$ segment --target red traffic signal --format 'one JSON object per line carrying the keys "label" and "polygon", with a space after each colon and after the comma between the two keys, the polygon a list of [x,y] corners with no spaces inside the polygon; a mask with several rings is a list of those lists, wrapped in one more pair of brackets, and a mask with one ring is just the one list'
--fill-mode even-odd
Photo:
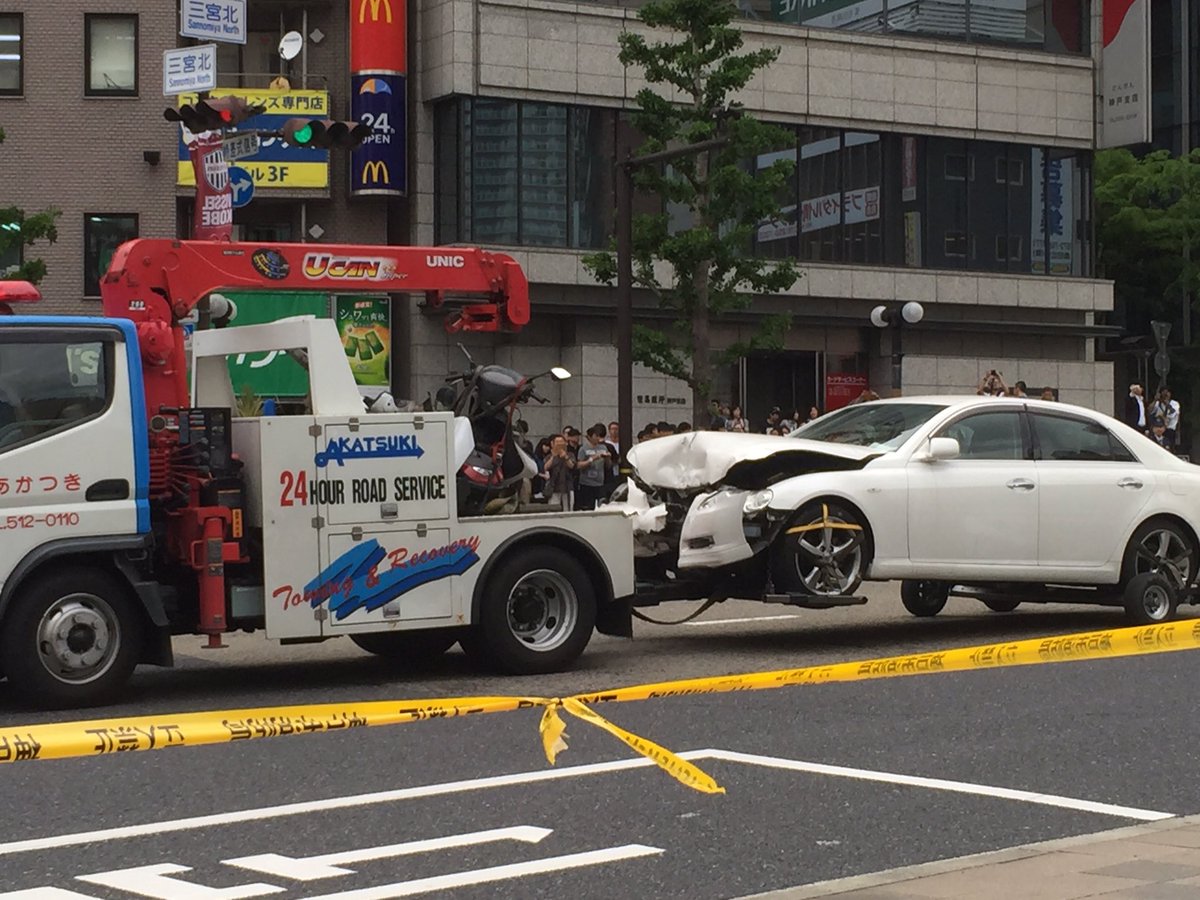
{"label": "red traffic signal", "polygon": [[285,122],[281,130],[282,138],[293,147],[321,149],[338,148],[353,148],[362,143],[372,132],[371,127],[361,122],[350,122],[319,119],[294,118]]}
{"label": "red traffic signal", "polygon": [[232,127],[265,111],[265,106],[251,104],[243,97],[230,97],[201,100],[194,104],[186,104],[178,108],[167,108],[164,112],[164,119],[173,122],[181,122],[191,131],[195,133]]}

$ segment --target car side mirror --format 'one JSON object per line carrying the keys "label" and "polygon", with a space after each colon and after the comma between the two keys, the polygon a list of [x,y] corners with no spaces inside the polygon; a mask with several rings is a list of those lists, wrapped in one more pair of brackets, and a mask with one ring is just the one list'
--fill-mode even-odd
{"label": "car side mirror", "polygon": [[925,459],[930,462],[957,459],[960,454],[960,447],[957,439],[946,437],[934,437],[930,440],[928,453]]}

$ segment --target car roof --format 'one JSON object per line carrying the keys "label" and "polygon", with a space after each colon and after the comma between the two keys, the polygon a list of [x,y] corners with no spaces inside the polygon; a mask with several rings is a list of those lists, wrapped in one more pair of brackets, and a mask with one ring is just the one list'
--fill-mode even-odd
{"label": "car roof", "polygon": [[1046,401],[1030,397],[1021,398],[1013,397],[993,397],[978,395],[920,395],[886,398],[869,402],[873,404],[924,404],[937,405],[950,409],[963,409],[975,406],[993,405],[999,407],[1010,406],[1027,406],[1032,409],[1078,413],[1083,413],[1094,417],[1106,415],[1093,409],[1059,401]]}

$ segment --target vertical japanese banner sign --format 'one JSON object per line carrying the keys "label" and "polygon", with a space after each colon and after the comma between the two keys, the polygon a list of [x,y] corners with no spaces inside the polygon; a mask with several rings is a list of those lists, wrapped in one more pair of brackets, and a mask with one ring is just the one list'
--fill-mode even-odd
{"label": "vertical japanese banner sign", "polygon": [[223,154],[221,133],[211,131],[191,136],[187,144],[196,179],[195,208],[192,238],[199,240],[230,240],[232,236],[232,196],[228,173],[228,164]]}
{"label": "vertical japanese banner sign", "polygon": [[350,0],[351,115],[353,119],[368,124],[373,133],[351,153],[350,195],[377,195],[404,196],[407,191],[407,107],[406,84],[407,54],[407,0]]}
{"label": "vertical japanese banner sign", "polygon": [[[390,304],[388,298],[366,298],[354,296],[338,296],[336,300],[335,320],[348,362],[359,386],[386,389],[390,384],[389,366],[391,353]],[[380,391],[365,392],[374,395]]]}
{"label": "vertical japanese banner sign", "polygon": [[1150,77],[1150,0],[1102,0],[1102,49],[1100,66],[1103,107],[1099,147],[1104,148],[1120,147],[1148,142],[1151,136]]}

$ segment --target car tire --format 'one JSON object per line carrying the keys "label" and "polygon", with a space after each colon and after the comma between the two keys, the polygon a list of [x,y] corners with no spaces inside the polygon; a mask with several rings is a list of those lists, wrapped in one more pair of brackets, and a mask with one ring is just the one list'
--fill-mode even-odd
{"label": "car tire", "polygon": [[1128,585],[1138,574],[1160,572],[1169,576],[1177,595],[1196,580],[1197,568],[1200,563],[1200,552],[1191,536],[1182,526],[1168,519],[1151,519],[1138,527],[1131,538],[1122,565],[1122,585]]}
{"label": "car tire", "polygon": [[948,600],[950,585],[945,582],[925,580],[904,580],[901,585],[901,600],[906,610],[915,617],[933,617],[942,611]]}
{"label": "car tire", "polygon": [[1170,579],[1159,573],[1142,573],[1133,577],[1123,590],[1123,603],[1128,620],[1135,625],[1161,624],[1174,618],[1178,602],[1178,596]]}
{"label": "car tire", "polygon": [[145,619],[126,587],[106,571],[90,568],[68,567],[36,577],[18,589],[0,630],[0,654],[12,693],[21,704],[42,709],[89,707],[112,701],[125,684],[141,656]]}
{"label": "car tire", "polygon": [[990,611],[998,613],[1008,613],[1013,611],[1021,605],[1021,600],[998,597],[990,597],[982,600],[983,603]]}
{"label": "car tire", "polygon": [[460,629],[445,628],[417,631],[383,632],[355,634],[350,635],[351,641],[362,650],[397,663],[415,665],[426,663],[442,655],[458,641]]}
{"label": "car tire", "polygon": [[798,512],[776,540],[771,553],[771,574],[776,591],[814,596],[851,596],[861,584],[872,556],[871,538],[867,524],[855,509],[833,500],[808,503]]}
{"label": "car tire", "polygon": [[562,670],[578,658],[590,640],[596,621],[595,591],[584,567],[568,553],[556,547],[523,548],[505,557],[487,577],[477,622],[459,640],[470,659],[489,669],[512,675],[543,674]]}

